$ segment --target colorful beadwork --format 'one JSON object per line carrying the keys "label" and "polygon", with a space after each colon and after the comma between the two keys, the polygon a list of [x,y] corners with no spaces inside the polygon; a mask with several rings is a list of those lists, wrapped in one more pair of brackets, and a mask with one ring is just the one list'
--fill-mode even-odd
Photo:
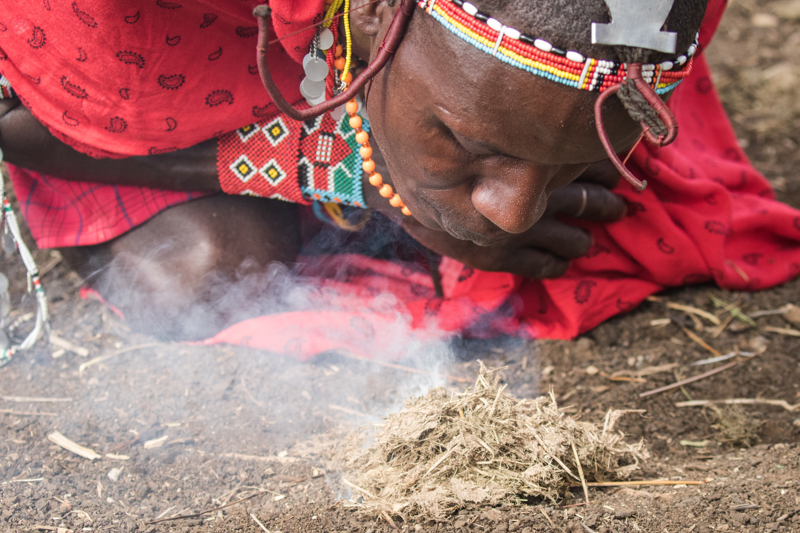
{"label": "colorful beadwork", "polygon": [[[625,64],[612,61],[586,58],[578,52],[561,49],[542,39],[537,39],[505,25],[499,21],[479,11],[475,5],[461,0],[422,0],[417,4],[452,33],[468,43],[510,65],[562,84],[584,90],[601,92],[607,88],[623,81],[627,74]],[[643,77],[660,95],[673,90],[691,71],[691,58],[697,49],[697,39],[685,53],[672,61],[642,66]]]}
{"label": "colorful beadwork", "polygon": [[0,75],[0,100],[15,98],[15,94],[10,85],[10,83],[4,76]]}
{"label": "colorful beadwork", "polygon": [[357,113],[359,106],[354,98],[345,105],[350,126],[356,131],[355,140],[361,145],[359,152],[363,160],[362,166],[362,170],[367,173],[369,182],[378,189],[380,195],[388,199],[390,204],[394,207],[399,208],[404,215],[411,216],[411,212],[401,199],[399,194],[395,193],[391,185],[384,183],[381,174],[375,171],[376,166],[374,162],[371,158],[372,150],[369,140],[368,132],[362,130],[362,119]]}
{"label": "colorful beadwork", "polygon": [[336,121],[328,114],[303,122],[296,122],[277,114],[270,119],[249,125],[220,137],[218,143],[217,169],[222,190],[228,194],[249,195],[281,200],[309,205],[312,201],[333,202],[364,208],[361,173],[362,161],[355,138],[357,132],[349,125],[349,116]]}
{"label": "colorful beadwork", "polygon": [[[37,304],[34,327],[22,341],[0,351],[0,367],[10,362],[17,352],[31,348],[49,328],[49,304],[40,280],[39,270],[29,249],[22,238],[17,219],[9,200],[5,193],[5,185],[2,173],[0,173],[0,203],[2,207],[2,220],[4,224],[4,231],[10,234],[24,264],[27,272],[28,292],[34,294]],[[0,163],[3,163],[3,153],[0,149]]]}

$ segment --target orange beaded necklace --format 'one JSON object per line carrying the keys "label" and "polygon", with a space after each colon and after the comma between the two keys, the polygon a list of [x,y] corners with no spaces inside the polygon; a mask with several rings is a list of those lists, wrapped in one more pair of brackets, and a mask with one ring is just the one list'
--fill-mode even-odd
{"label": "orange beaded necklace", "polygon": [[[404,215],[411,216],[411,212],[390,184],[384,183],[382,175],[375,171],[376,166],[371,157],[373,151],[369,142],[369,134],[362,129],[363,120],[357,113],[359,106],[358,102],[354,98],[346,103],[345,109],[349,117],[349,124],[356,132],[355,138],[357,143],[361,145],[358,152],[362,158],[362,170],[368,174],[368,180],[370,184],[377,188],[381,196],[388,199],[390,204],[394,207],[399,208]],[[346,59],[342,56],[342,47],[337,45],[334,52],[335,56],[334,63],[336,69],[342,71],[347,63]],[[352,81],[352,72],[347,72],[342,80],[346,85]]]}
{"label": "orange beaded necklace", "polygon": [[368,179],[369,183],[378,189],[380,195],[388,199],[391,206],[399,208],[404,215],[410,216],[411,212],[394,190],[391,185],[384,183],[381,174],[375,171],[375,162],[371,159],[372,149],[369,140],[369,134],[361,129],[362,123],[362,119],[357,114],[358,108],[358,104],[354,98],[346,104],[345,108],[349,116],[349,124],[356,132],[355,141],[360,144],[359,152],[362,158],[362,168],[368,175]]}

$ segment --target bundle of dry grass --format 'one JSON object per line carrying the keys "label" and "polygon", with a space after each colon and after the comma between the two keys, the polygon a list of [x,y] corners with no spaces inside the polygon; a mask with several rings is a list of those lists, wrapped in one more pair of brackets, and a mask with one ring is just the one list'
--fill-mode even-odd
{"label": "bundle of dry grass", "polygon": [[602,481],[627,477],[647,455],[643,443],[629,444],[612,428],[624,411],[609,411],[602,428],[586,422],[579,422],[560,412],[552,395],[533,400],[517,399],[499,386],[498,369],[488,370],[482,365],[475,386],[461,393],[436,388],[424,396],[410,399],[402,410],[387,417],[373,444],[367,447],[352,446],[345,454],[344,482],[354,490],[354,498],[364,497],[357,506],[367,513],[411,520],[442,520],[454,511],[473,504],[492,505],[507,502],[516,503],[526,497],[544,497],[555,501],[569,486],[581,483],[581,479]]}

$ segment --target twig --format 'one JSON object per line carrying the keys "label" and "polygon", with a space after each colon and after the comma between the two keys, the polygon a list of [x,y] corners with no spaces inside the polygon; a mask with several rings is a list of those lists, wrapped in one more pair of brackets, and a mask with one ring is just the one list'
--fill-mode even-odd
{"label": "twig", "polygon": [[90,353],[88,349],[79,346],[67,340],[57,336],[53,334],[50,334],[49,339],[50,344],[57,347],[74,353],[82,357],[88,357],[89,353]]}
{"label": "twig", "polygon": [[328,404],[327,407],[330,409],[347,413],[353,415],[361,417],[367,417],[368,415],[364,413],[340,406],[332,404]]}
{"label": "twig", "polygon": [[721,356],[717,357],[709,358],[693,362],[690,366],[700,366],[724,361],[735,357],[738,355],[744,357],[751,357],[758,354],[751,352],[741,352],[737,350],[736,352],[730,352]]}
{"label": "twig", "polygon": [[655,485],[702,485],[707,482],[703,480],[698,481],[696,480],[643,480],[641,481],[629,481],[607,482],[596,482],[587,484],[590,486],[600,487],[621,486],[632,486]]}
{"label": "twig", "polygon": [[800,337],[800,330],[795,329],[791,328],[784,328],[778,327],[766,326],[761,330],[768,332],[776,333],[789,336]]}
{"label": "twig", "polygon": [[542,507],[539,507],[539,510],[541,513],[549,523],[554,530],[556,527],[555,525],[547,514]]}
{"label": "twig", "polygon": [[[689,401],[693,400],[692,396],[689,393],[684,386],[681,386],[680,389],[685,398]],[[680,381],[681,378],[678,369],[673,370],[673,375],[676,381]]]}
{"label": "twig", "polygon": [[0,413],[4,414],[8,414],[20,416],[58,416],[58,413],[42,412],[15,411],[8,409],[0,409]]}
{"label": "twig", "polygon": [[371,498],[376,499],[380,499],[378,498],[368,491],[350,482],[346,479],[342,477],[342,482],[349,486],[370,497]]}
{"label": "twig", "polygon": [[[382,366],[411,373],[425,375],[429,374],[426,371],[393,363],[362,357],[345,350],[336,352],[342,355],[349,358]],[[472,379],[456,376],[446,375],[446,377],[449,381],[463,383],[471,383]]]}
{"label": "twig", "polygon": [[170,511],[175,508],[175,506],[171,506],[165,510],[156,517],[155,520],[157,520],[161,518],[166,515]]}
{"label": "twig", "polygon": [[107,452],[114,454],[121,452],[132,446],[144,438],[147,434],[160,426],[159,422],[154,422],[143,431],[134,438],[130,440],[117,444],[108,449]]}
{"label": "twig", "polygon": [[251,518],[256,522],[261,529],[267,533],[271,533],[270,532],[258,519],[253,513],[250,513]]}
{"label": "twig", "polygon": [[718,338],[727,327],[733,320],[734,318],[733,314],[729,314],[723,322],[713,331],[712,336],[714,338]]}
{"label": "twig", "polygon": [[677,303],[672,302],[668,302],[666,307],[676,310],[683,311],[687,313],[699,316],[704,318],[713,324],[719,326],[721,323],[718,317],[717,317],[711,313],[695,307]]}
{"label": "twig", "polygon": [[[633,486],[658,485],[701,485],[707,482],[703,481],[694,481],[672,480],[643,480],[641,481],[628,481],[606,482],[588,482],[586,486],[596,487]],[[579,485],[575,485],[576,488]]]}
{"label": "twig", "polygon": [[769,405],[781,407],[790,412],[800,410],[800,404],[791,405],[785,400],[758,399],[754,398],[737,398],[735,399],[709,400],[698,400],[679,402],[674,405],[677,407],[691,407],[704,406],[714,404],[741,405]]}
{"label": "twig", "polygon": [[55,431],[47,436],[49,440],[59,446],[75,454],[90,460],[100,459],[102,456],[93,450],[82,446],[69,439],[59,432]]}
{"label": "twig", "polygon": [[760,508],[760,506],[755,504],[741,504],[743,505],[738,505],[733,507],[732,510],[736,511],[740,511],[758,509]]}
{"label": "twig", "polygon": [[692,340],[711,353],[717,357],[721,356],[720,352],[715,349],[708,344],[701,338],[697,335],[685,327],[681,327],[682,331]]}
{"label": "twig", "polygon": [[274,492],[264,489],[243,498],[234,501],[220,506],[193,514],[176,516],[158,519],[145,523],[146,525],[150,525],[163,522],[184,519],[194,518],[213,512],[217,511],[242,502],[251,499],[256,496],[267,493],[270,493]]}
{"label": "twig", "polygon": [[380,512],[386,521],[395,529],[397,529],[397,526],[393,520],[388,514],[385,510]]}
{"label": "twig", "polygon": [[652,366],[637,370],[623,370],[612,373],[610,377],[613,381],[616,378],[624,377],[628,376],[634,378],[639,378],[672,370],[678,366],[678,363],[669,363],[664,365]]}
{"label": "twig", "polygon": [[242,386],[245,393],[248,398],[255,404],[259,407],[263,408],[264,407],[263,403],[258,401],[253,397],[248,388],[246,383],[245,376],[246,375],[242,374],[241,379]]}
{"label": "twig", "polygon": [[44,480],[43,476],[40,478],[35,478],[17,479],[13,479],[6,481],[5,481],[1,484],[16,483],[23,482],[28,483],[39,482]]}
{"label": "twig", "polygon": [[589,533],[596,533],[596,531],[588,527],[585,523],[581,522],[580,522],[583,528]]}
{"label": "twig", "polygon": [[112,353],[94,358],[84,363],[79,366],[79,375],[87,368],[96,364],[125,353],[137,350],[161,346],[163,346],[163,343],[147,343],[123,348]]}
{"label": "twig", "polygon": [[[544,443],[537,433],[534,430],[532,433],[541,446],[545,453],[555,460],[568,474],[577,480],[581,479],[573,473],[566,465],[553,454],[549,451]],[[528,426],[532,429],[530,425]]]}
{"label": "twig", "polygon": [[0,396],[0,400],[21,403],[25,403],[27,402],[32,403],[55,402],[70,402],[74,400],[71,398],[61,398],[55,397],[51,398],[47,397],[36,397],[14,396]]}
{"label": "twig", "polygon": [[756,327],[757,326],[753,319],[744,313],[739,306],[738,302],[730,303],[716,297],[713,294],[709,296],[716,308],[723,308],[723,312],[730,312],[730,317],[735,318],[752,327]]}
{"label": "twig", "polygon": [[641,398],[678,388],[687,384],[695,382],[711,376],[733,367],[741,363],[753,359],[754,356],[747,359],[743,359],[732,362],[707,372],[665,386],[642,393],[638,396]]}
{"label": "twig", "polygon": [[582,468],[574,442],[572,442],[571,445],[575,459],[581,483],[584,493],[587,505],[589,504],[589,496],[587,484],[584,475]]}
{"label": "twig", "polygon": [[791,308],[791,304],[787,304],[777,309],[766,310],[756,311],[749,314],[750,318],[755,318],[765,316],[786,314]]}
{"label": "twig", "polygon": [[587,503],[586,501],[578,503],[564,506],[560,506],[559,509],[563,509],[581,506],[587,505]]}
{"label": "twig", "polygon": [[731,260],[727,258],[726,262],[746,283],[750,283],[750,277],[737,265]]}

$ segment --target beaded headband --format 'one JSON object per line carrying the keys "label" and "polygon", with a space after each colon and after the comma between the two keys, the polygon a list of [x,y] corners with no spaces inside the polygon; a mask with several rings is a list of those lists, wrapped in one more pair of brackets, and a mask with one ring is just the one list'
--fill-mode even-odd
{"label": "beaded headband", "polygon": [[[627,67],[624,63],[588,58],[578,52],[561,49],[542,39],[535,38],[503,24],[498,20],[480,12],[474,4],[460,0],[422,0],[417,4],[439,22],[450,32],[479,49],[510,65],[562,84],[584,90],[600,92],[625,80],[627,76]],[[680,55],[673,61],[642,65],[642,78],[659,94],[664,94],[674,89],[691,71],[691,58],[697,49],[697,38],[684,55]]]}

